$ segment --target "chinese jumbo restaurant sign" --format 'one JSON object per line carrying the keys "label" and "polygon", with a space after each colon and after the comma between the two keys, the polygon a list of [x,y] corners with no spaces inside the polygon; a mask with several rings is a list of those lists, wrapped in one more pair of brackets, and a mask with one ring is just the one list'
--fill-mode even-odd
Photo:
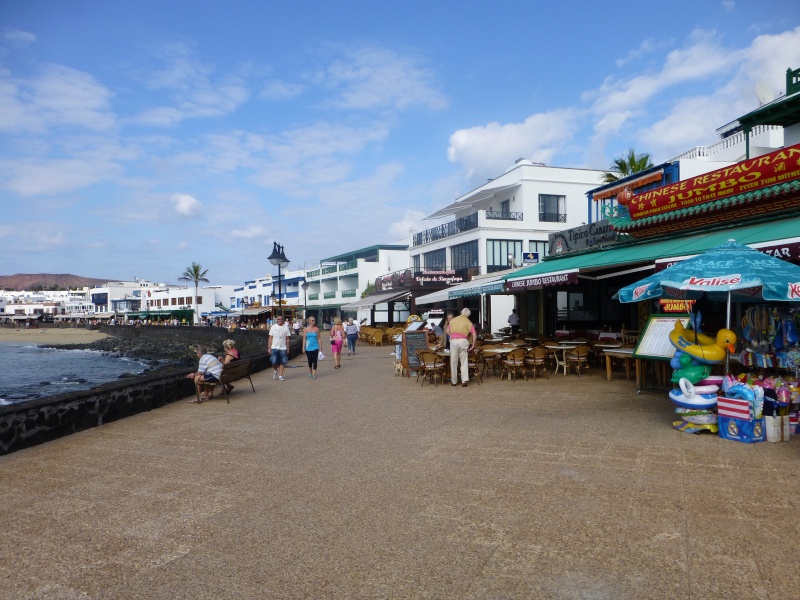
{"label": "chinese jumbo restaurant sign", "polygon": [[553,274],[537,276],[516,280],[510,280],[506,282],[506,291],[514,291],[522,289],[537,288],[548,286],[577,283],[578,279],[577,271],[569,273]]}
{"label": "chinese jumbo restaurant sign", "polygon": [[729,196],[751,191],[800,177],[800,143],[759,157],[743,161],[727,167],[669,185],[638,194],[633,195],[629,203],[629,211],[632,219],[639,219],[692,206],[722,199]]}

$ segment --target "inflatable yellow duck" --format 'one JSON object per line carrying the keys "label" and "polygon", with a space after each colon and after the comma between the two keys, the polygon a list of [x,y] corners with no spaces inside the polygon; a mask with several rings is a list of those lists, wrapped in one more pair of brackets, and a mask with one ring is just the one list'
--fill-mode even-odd
{"label": "inflatable yellow duck", "polygon": [[677,320],[673,330],[669,335],[670,341],[675,348],[691,356],[694,360],[704,363],[720,363],[725,361],[726,351],[735,352],[736,334],[727,328],[719,330],[715,339],[692,330],[687,330],[681,322]]}

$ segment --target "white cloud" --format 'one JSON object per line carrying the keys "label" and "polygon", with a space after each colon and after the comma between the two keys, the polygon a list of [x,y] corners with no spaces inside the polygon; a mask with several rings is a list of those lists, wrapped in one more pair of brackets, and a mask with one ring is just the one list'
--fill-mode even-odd
{"label": "white cloud", "polygon": [[2,34],[0,34],[3,40],[16,47],[23,47],[35,43],[37,39],[36,35],[30,32],[12,28],[8,28],[3,30]]}
{"label": "white cloud", "polygon": [[167,106],[155,106],[140,113],[132,118],[131,122],[143,125],[168,127],[177,125],[185,119],[215,117],[227,115],[233,112],[249,98],[249,91],[246,82],[238,76],[230,74],[216,78],[212,78],[215,68],[196,59],[194,50],[189,44],[177,42],[164,47],[158,56],[161,66],[144,74],[143,78],[148,87],[156,91],[164,90],[169,93],[171,104]]}
{"label": "white cloud", "polygon": [[299,84],[286,82],[279,80],[274,80],[269,82],[264,86],[259,94],[260,97],[269,100],[286,100],[296,97],[301,94],[303,90],[303,86]]}
{"label": "white cloud", "polygon": [[44,65],[36,76],[28,79],[14,78],[8,70],[0,70],[0,131],[45,133],[50,129],[74,126],[96,131],[109,130],[116,127],[116,119],[110,108],[110,101],[114,94],[88,74],[62,65]]}
{"label": "white cloud", "polygon": [[177,248],[181,250],[186,249],[190,246],[189,245],[187,242],[183,241],[184,242],[180,242],[177,246]]}
{"label": "white cloud", "polygon": [[230,231],[228,235],[235,238],[250,239],[256,238],[262,236],[266,234],[266,230],[264,227],[256,225],[252,225],[244,229],[234,229]]}
{"label": "white cloud", "polygon": [[0,160],[0,187],[7,189],[26,197],[41,195],[65,193],[86,187],[102,181],[110,180],[122,174],[122,167],[107,161],[98,161],[78,159],[21,159],[19,160]]}
{"label": "white cloud", "polygon": [[616,60],[616,66],[620,68],[628,64],[628,63],[637,61],[647,55],[652,53],[661,47],[660,43],[654,39],[650,38],[643,41],[637,48],[633,49],[624,57]]}
{"label": "white cloud", "polygon": [[187,194],[179,194],[172,194],[174,195],[170,198],[174,205],[175,211],[179,214],[192,217],[199,215],[202,208],[202,204],[192,196]]}
{"label": "white cloud", "polygon": [[481,182],[490,177],[495,177],[501,174],[519,158],[526,158],[536,162],[550,163],[553,155],[568,145],[577,127],[579,114],[570,108],[530,116],[521,123],[511,123],[503,125],[496,122],[457,131],[451,135],[448,150],[448,157],[451,162],[462,164],[466,169],[468,179],[474,183]]}
{"label": "white cloud", "polygon": [[421,211],[410,209],[406,211],[401,220],[396,221],[389,226],[389,232],[394,238],[401,239],[408,241],[409,237],[411,231],[418,232],[426,229],[431,226],[422,221],[427,215]]}
{"label": "white cloud", "polygon": [[335,92],[334,106],[342,109],[363,110],[388,109],[405,110],[415,106],[420,106],[432,109],[441,109],[447,107],[447,101],[443,94],[437,89],[434,72],[412,56],[404,56],[386,48],[372,46],[346,51],[344,58],[333,61],[322,76],[322,82]]}

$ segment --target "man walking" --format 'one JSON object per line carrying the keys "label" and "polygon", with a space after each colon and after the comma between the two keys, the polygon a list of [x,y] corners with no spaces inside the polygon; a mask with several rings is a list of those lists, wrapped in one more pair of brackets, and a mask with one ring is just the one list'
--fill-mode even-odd
{"label": "man walking", "polygon": [[268,344],[271,356],[271,361],[273,368],[273,379],[284,381],[283,373],[285,365],[288,364],[288,339],[290,336],[289,326],[284,323],[284,317],[280,314],[276,319],[276,323],[271,326],[269,333]]}
{"label": "man walking", "polygon": [[464,308],[459,316],[452,319],[449,324],[450,340],[450,356],[451,378],[452,386],[456,386],[458,381],[458,369],[460,361],[462,387],[467,387],[469,378],[468,359],[468,352],[472,350],[476,342],[477,335],[474,327],[469,318],[471,312],[469,308]]}

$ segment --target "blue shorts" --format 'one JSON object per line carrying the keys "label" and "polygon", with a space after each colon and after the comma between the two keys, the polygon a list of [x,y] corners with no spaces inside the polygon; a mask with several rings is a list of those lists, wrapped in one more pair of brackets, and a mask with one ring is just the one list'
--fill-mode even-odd
{"label": "blue shorts", "polygon": [[284,365],[284,366],[288,364],[288,355],[287,350],[277,349],[271,349],[271,362],[274,368],[279,364]]}
{"label": "blue shorts", "polygon": [[204,372],[206,373],[203,373],[205,383],[216,383],[220,380],[212,374],[208,372]]}

